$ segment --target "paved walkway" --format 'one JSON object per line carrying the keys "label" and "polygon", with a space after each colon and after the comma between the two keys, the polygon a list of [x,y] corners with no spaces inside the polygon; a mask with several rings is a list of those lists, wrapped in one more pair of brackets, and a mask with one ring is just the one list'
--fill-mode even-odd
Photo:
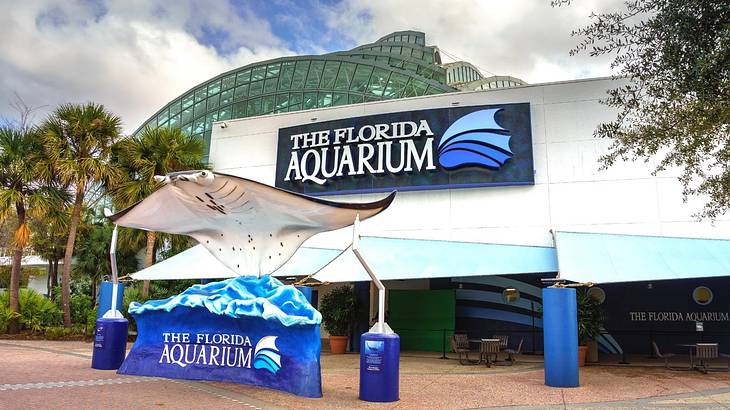
{"label": "paved walkway", "polygon": [[329,409],[361,408],[452,409],[508,407],[517,409],[640,408],[676,409],[681,408],[730,408],[730,373],[721,372],[705,375],[693,372],[675,372],[656,367],[591,366],[581,370],[581,387],[572,389],[557,389],[544,386],[542,369],[537,357],[523,356],[517,366],[507,367],[462,366],[455,360],[441,360],[436,356],[403,354],[401,362],[400,402],[386,404],[365,403],[358,400],[358,355],[332,356],[325,353],[322,357],[323,399],[306,399],[275,391],[233,384],[122,376],[112,371],[99,371],[90,368],[91,344],[78,342],[20,341],[0,340],[0,409],[166,409],[249,409],[253,408],[274,409],[322,408]]}

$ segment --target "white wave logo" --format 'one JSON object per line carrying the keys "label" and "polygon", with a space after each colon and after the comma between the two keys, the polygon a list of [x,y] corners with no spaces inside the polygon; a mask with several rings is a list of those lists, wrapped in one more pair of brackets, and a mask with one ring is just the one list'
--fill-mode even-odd
{"label": "white wave logo", "polygon": [[253,366],[257,369],[263,369],[275,374],[281,369],[281,356],[275,343],[278,336],[266,336],[261,338],[255,347],[254,354],[254,361]]}
{"label": "white wave logo", "polygon": [[475,166],[498,169],[514,156],[509,146],[510,138],[509,131],[501,126],[496,121],[495,116],[502,108],[495,109],[487,109],[473,112],[458,119],[445,131],[438,145],[439,162],[442,167],[449,170],[471,166]]}

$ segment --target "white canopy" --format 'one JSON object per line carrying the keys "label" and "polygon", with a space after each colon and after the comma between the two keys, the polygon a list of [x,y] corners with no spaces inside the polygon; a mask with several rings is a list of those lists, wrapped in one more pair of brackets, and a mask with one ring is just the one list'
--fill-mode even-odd
{"label": "white canopy", "polygon": [[714,239],[646,236],[595,233],[567,232],[556,232],[556,245],[561,278],[579,282],[609,283],[730,276],[730,240]]}
{"label": "white canopy", "polygon": [[[184,279],[217,279],[234,277],[239,275],[224,265],[201,245],[197,245],[189,249],[135,273],[130,276],[137,280],[161,280]],[[300,247],[286,263],[271,275],[281,277],[307,275],[316,272],[338,255],[342,251],[335,249]]]}
{"label": "white canopy", "polygon": [[[557,272],[557,261],[554,247],[545,247],[430,240],[372,237],[360,237],[360,251],[380,280],[389,280],[458,277],[530,273]],[[370,281],[369,276],[349,247],[314,275],[314,279],[324,282]]]}
{"label": "white canopy", "polygon": [[224,265],[238,275],[260,275],[273,273],[289,259],[305,240],[317,233],[337,229],[351,225],[357,214],[363,220],[375,215],[388,207],[395,197],[395,192],[380,201],[369,203],[342,203],[324,200],[290,192],[243,178],[209,171],[187,171],[170,174],[159,179],[166,184],[137,204],[109,217],[114,223],[122,226],[147,230],[188,235],[194,238]]}

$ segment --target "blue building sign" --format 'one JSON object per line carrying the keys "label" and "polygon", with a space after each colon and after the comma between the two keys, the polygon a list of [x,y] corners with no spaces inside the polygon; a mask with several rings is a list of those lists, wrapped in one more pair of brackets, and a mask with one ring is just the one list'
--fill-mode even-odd
{"label": "blue building sign", "polygon": [[417,190],[534,184],[530,112],[529,103],[508,104],[408,111],[314,123],[279,129],[276,171],[276,187],[307,194],[316,195]]}

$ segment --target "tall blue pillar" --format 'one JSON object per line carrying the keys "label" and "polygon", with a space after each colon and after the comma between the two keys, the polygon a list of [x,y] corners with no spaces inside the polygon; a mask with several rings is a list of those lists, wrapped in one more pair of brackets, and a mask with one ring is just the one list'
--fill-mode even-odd
{"label": "tall blue pillar", "polygon": [[545,385],[553,387],[579,387],[578,350],[578,337],[576,292],[575,288],[546,288],[542,290],[543,308],[544,354],[544,363]]}
{"label": "tall blue pillar", "polygon": [[[98,302],[97,320],[101,318],[107,311],[111,309],[112,302],[113,286],[112,282],[105,281],[101,283]],[[120,283],[117,284],[118,289],[117,298],[117,310],[121,312],[122,310],[123,303],[124,285]]]}

